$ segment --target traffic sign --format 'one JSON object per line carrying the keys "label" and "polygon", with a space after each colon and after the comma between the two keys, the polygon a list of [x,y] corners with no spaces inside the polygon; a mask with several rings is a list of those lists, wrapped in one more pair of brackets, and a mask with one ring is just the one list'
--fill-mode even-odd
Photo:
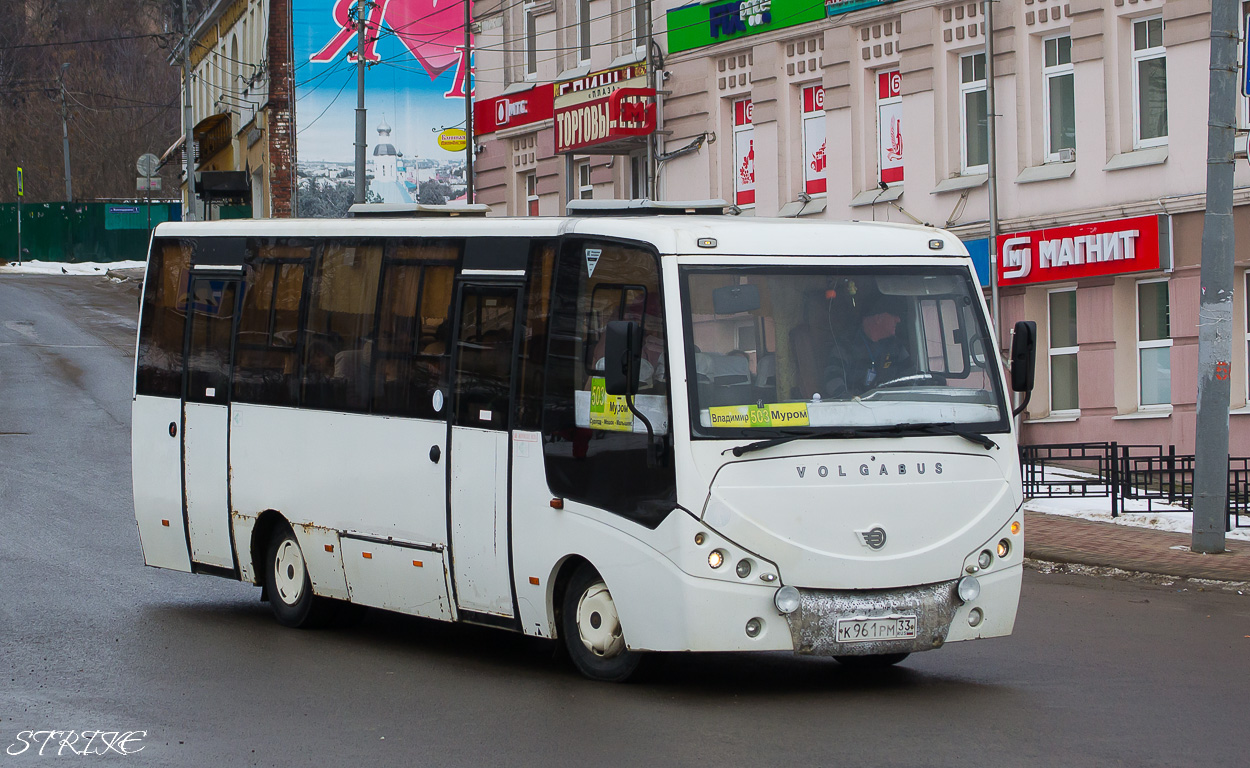
{"label": "traffic sign", "polygon": [[160,164],[159,158],[155,155],[150,153],[146,153],[138,158],[136,165],[136,169],[139,175],[146,177],[155,176]]}
{"label": "traffic sign", "polygon": [[21,167],[17,167],[17,195],[20,197],[24,196],[24,189],[23,170]]}

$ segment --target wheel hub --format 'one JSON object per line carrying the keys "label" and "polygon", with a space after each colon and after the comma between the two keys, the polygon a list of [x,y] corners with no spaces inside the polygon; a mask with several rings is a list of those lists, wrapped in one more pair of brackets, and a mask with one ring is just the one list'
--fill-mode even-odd
{"label": "wheel hub", "polygon": [[576,619],[581,643],[592,653],[602,658],[613,658],[625,650],[622,628],[610,593],[604,583],[600,582],[589,586],[579,600]]}
{"label": "wheel hub", "polygon": [[280,599],[287,605],[295,605],[302,595],[305,578],[305,565],[298,544],[292,540],[288,539],[281,543],[275,557],[275,574],[274,585]]}

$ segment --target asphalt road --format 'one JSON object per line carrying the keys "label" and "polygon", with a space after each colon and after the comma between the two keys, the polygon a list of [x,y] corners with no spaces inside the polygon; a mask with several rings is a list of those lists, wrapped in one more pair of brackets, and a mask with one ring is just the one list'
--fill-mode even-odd
{"label": "asphalt road", "polygon": [[[137,286],[91,277],[0,276],[0,766],[108,761],[133,765],[573,765],[1222,766],[1246,764],[1247,714],[1250,710],[1250,596],[1192,584],[1162,585],[1028,570],[1016,633],[1011,638],[958,645],[914,656],[887,673],[859,676],[828,660],[775,655],[683,655],[660,659],[640,682],[612,686],[583,680],[544,645],[498,631],[447,625],[373,612],[355,627],[301,632],[278,627],[251,585],[144,568],[130,499],[129,399]],[[135,731],[128,757],[73,756],[53,740],[40,758],[22,731]]]}

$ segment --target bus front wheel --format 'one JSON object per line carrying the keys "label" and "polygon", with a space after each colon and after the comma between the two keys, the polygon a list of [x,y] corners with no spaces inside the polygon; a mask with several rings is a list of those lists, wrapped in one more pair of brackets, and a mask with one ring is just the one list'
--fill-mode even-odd
{"label": "bus front wheel", "polygon": [[615,604],[606,584],[597,572],[587,565],[582,565],[573,575],[564,594],[561,629],[567,651],[577,670],[590,679],[607,682],[622,682],[635,672],[641,660],[640,653],[628,650]]}
{"label": "bus front wheel", "polygon": [[267,591],[271,607],[277,621],[284,626],[299,628],[318,626],[325,621],[328,608],[327,599],[314,596],[303,553],[291,528],[281,524],[274,531],[267,551],[266,568]]}

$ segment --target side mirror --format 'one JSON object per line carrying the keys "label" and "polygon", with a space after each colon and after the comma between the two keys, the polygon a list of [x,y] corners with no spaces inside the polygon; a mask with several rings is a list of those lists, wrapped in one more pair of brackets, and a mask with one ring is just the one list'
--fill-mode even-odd
{"label": "side mirror", "polygon": [[642,327],[635,321],[612,321],[607,324],[605,339],[604,377],[606,393],[612,395],[632,395],[637,391],[639,383],[642,342]]}
{"label": "side mirror", "polygon": [[1011,352],[1011,388],[1017,392],[1031,392],[1034,386],[1036,361],[1035,357],[1036,345],[1036,323],[1032,321],[1019,321],[1015,324]]}

